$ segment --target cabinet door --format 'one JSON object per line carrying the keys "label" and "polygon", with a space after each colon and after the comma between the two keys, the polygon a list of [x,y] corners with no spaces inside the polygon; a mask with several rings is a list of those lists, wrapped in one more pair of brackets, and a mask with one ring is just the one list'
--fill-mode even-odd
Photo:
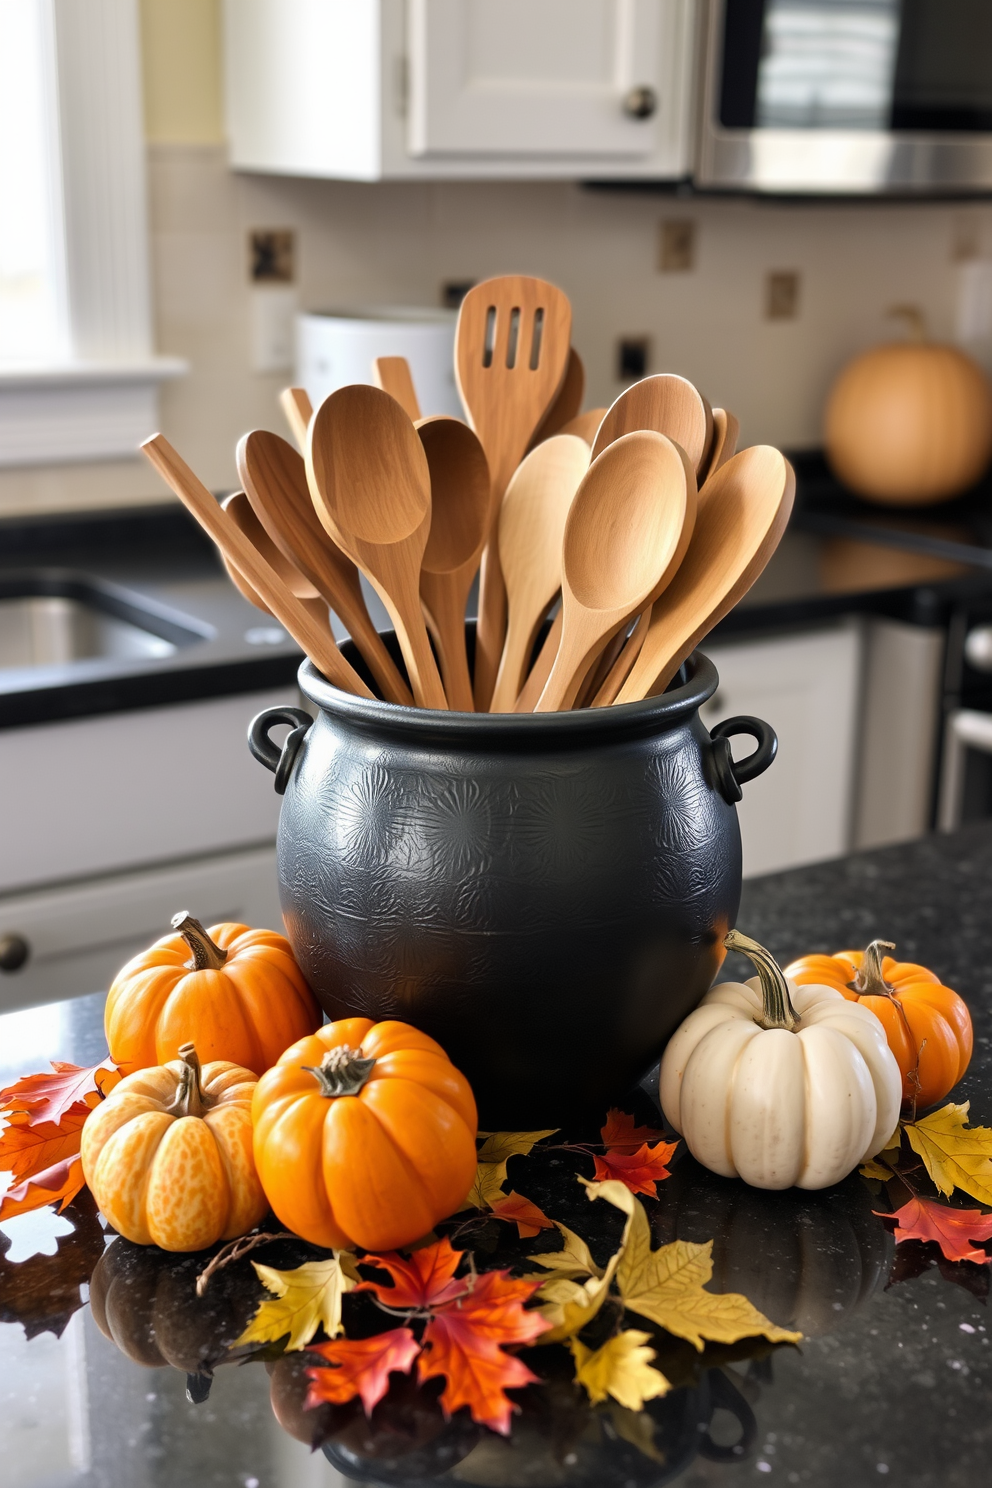
{"label": "cabinet door", "polygon": [[[464,155],[639,157],[654,153],[658,142],[662,61],[667,45],[674,45],[679,18],[677,0],[408,0],[410,83],[408,145],[413,156]],[[655,106],[644,118],[625,111],[625,101],[634,89],[651,90]]]}
{"label": "cabinet door", "polygon": [[[702,645],[720,673],[720,684],[714,697],[700,712],[708,728],[723,719],[742,714],[760,717],[777,730],[779,753],[767,772],[746,786],[739,807],[745,877],[771,872],[843,854],[850,848],[856,761],[862,642],[859,623],[849,622],[826,630],[758,641]],[[743,738],[734,741],[735,757],[751,752],[752,742]]]}

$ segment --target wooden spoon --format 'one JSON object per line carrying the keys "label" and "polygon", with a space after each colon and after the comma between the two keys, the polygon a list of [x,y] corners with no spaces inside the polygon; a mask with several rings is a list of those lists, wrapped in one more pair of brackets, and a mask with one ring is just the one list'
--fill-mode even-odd
{"label": "wooden spoon", "polygon": [[420,575],[420,597],[438,654],[449,707],[462,711],[475,711],[465,643],[465,612],[469,591],[477,573],[488,526],[491,481],[485,454],[475,433],[462,421],[443,415],[419,421],[416,428],[430,468],[431,524]]}
{"label": "wooden spoon", "polygon": [[489,462],[492,484],[488,540],[482,564],[474,678],[476,707],[481,711],[489,706],[502,652],[506,621],[506,594],[500,567],[496,529],[500,503],[511,478],[559,391],[568,363],[572,312],[567,297],[551,283],[524,276],[508,276],[482,282],[471,289],[461,303],[455,337],[455,371],[458,388],[470,424],[480,438]]}
{"label": "wooden spoon", "polygon": [[279,402],[298,446],[301,451],[305,450],[307,429],[313,412],[309,396],[305,389],[298,387],[288,387],[279,395]]}
{"label": "wooden spoon", "polygon": [[593,447],[593,459],[597,458],[607,446],[619,437],[637,429],[656,431],[675,441],[686,451],[694,471],[698,472],[710,444],[712,423],[707,414],[707,405],[693,385],[684,378],[671,374],[659,374],[635,383],[616,399],[602,420]]}
{"label": "wooden spoon", "polygon": [[655,432],[641,430],[618,438],[590,467],[575,496],[566,524],[562,554],[562,638],[552,671],[535,711],[553,711],[570,707],[590,667],[610,638],[659,594],[671,580],[690,542],[695,515],[695,476],[687,457],[678,444]]}
{"label": "wooden spoon", "polygon": [[401,407],[389,395],[369,385],[359,384],[337,389],[317,409],[309,425],[306,461],[308,481],[317,515],[334,540],[362,570],[378,592],[393,621],[418,706],[446,709],[447,703],[421,611],[418,580],[431,524],[430,470],[418,433]]}
{"label": "wooden spoon", "polygon": [[283,582],[163,436],[157,433],[142,444],[141,449],[166,482],[263,600],[266,606],[333,686],[372,699],[372,692],[341,654],[328,633]]}
{"label": "wooden spoon", "polygon": [[553,435],[563,431],[565,426],[579,415],[585,390],[585,371],[580,357],[573,347],[570,351],[563,381],[556,397],[531,441],[530,449]]}
{"label": "wooden spoon", "polygon": [[706,459],[703,480],[707,480],[735,454],[740,432],[740,423],[734,415],[717,407],[713,412],[713,439]]}
{"label": "wooden spoon", "polygon": [[643,647],[616,699],[622,704],[662,693],[698,643],[741,599],[764,568],[781,539],[791,513],[796,481],[791,465],[779,451],[767,446],[754,446],[735,455],[706,484],[700,494],[696,527],[683,564],[662,596],[656,601]]}
{"label": "wooden spoon", "polygon": [[559,432],[569,434],[573,434],[584,439],[590,446],[594,444],[599,427],[608,410],[604,408],[595,408],[581,413],[565,424]]}
{"label": "wooden spoon", "polygon": [[317,516],[310,497],[304,460],[288,442],[268,431],[256,430],[240,439],[236,455],[238,471],[253,510],[273,545],[294,565],[337,614],[364,657],[386,700],[410,706],[413,697],[368,615],[356,565],[332,542]]}
{"label": "wooden spoon", "polygon": [[373,383],[395,399],[413,422],[419,421],[422,415],[410,368],[406,358],[401,356],[377,357],[373,362]]}
{"label": "wooden spoon", "polygon": [[532,450],[519,466],[508,487],[501,506],[498,535],[500,558],[508,595],[508,623],[506,639],[490,707],[490,712],[513,712],[540,624],[561,586],[563,537],[569,508],[590,463],[590,449],[584,441],[573,435],[553,435]]}
{"label": "wooden spoon", "polygon": [[[325,626],[331,634],[327,603],[308,582],[280,552],[270,540],[256,517],[244,492],[235,492],[221,503],[222,508],[231,518],[257,550],[283,580],[288,588],[321,626]],[[222,551],[221,556],[226,570],[233,583],[247,600],[264,613],[272,616],[272,612],[230,558]]]}

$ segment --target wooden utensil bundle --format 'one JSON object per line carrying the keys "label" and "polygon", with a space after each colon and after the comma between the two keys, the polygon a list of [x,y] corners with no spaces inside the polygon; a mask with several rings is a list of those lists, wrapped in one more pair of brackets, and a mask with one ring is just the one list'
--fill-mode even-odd
{"label": "wooden utensil bundle", "polygon": [[[422,418],[410,370],[403,358],[378,359],[374,382],[339,389],[314,412],[303,389],[286,389],[280,401],[303,456],[276,435],[258,430],[241,439],[236,456],[243,489],[220,506],[160,434],[141,448],[214,540],[236,585],[251,602],[276,617],[333,685],[367,698],[376,695],[335,645],[328,609],[344,623],[382,697],[395,704],[467,711],[545,711],[637,701],[664,691],[702,637],[737,603],[767,564],[789,521],[795,486],[792,468],[778,451],[764,445],[735,452],[740,427],[732,414],[709,405],[687,379],[668,374],[644,378],[606,408],[582,412],[583,364],[569,344],[571,313],[566,296],[542,280],[508,277],[477,284],[464,301],[456,334],[455,371],[468,423],[449,417]],[[375,588],[393,621],[410,686],[369,618],[358,574]],[[482,568],[473,683],[466,654],[464,618],[469,589]],[[533,646],[550,613],[554,618],[536,658]]]}

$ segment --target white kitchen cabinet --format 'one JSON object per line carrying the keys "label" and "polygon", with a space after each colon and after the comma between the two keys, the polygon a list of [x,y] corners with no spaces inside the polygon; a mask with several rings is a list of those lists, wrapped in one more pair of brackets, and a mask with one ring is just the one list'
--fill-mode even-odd
{"label": "white kitchen cabinet", "polygon": [[171,917],[184,908],[207,925],[226,920],[281,930],[274,843],[265,847],[170,864],[147,871],[105,876],[62,888],[0,898],[0,939],[16,935],[28,946],[28,959],[18,971],[0,972],[0,1012],[106,990],[118,970],[139,951],[170,931]]}
{"label": "white kitchen cabinet", "polygon": [[[721,678],[717,693],[700,712],[708,728],[725,718],[743,714],[760,717],[774,728],[779,738],[779,753],[767,772],[745,786],[739,808],[745,877],[771,872],[839,855],[850,849],[858,753],[862,634],[860,622],[849,620],[831,627],[787,636],[706,644],[702,648],[715,664]],[[735,758],[749,753],[755,746],[743,736],[733,741]]]}
{"label": "white kitchen cabinet", "polygon": [[696,0],[225,0],[227,122],[233,167],[246,170],[358,180],[468,178],[677,178],[689,171],[692,142],[691,99],[695,44]]}

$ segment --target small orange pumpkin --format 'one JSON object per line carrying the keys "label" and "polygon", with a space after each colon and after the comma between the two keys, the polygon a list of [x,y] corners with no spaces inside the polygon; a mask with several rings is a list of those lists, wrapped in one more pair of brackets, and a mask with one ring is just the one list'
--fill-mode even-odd
{"label": "small orange pumpkin", "polygon": [[109,991],[105,1009],[105,1030],[111,1059],[126,1074],[175,1059],[182,1044],[193,1041],[204,1060],[225,1059],[260,1074],[272,1065],[287,1046],[320,1026],[323,1017],[283,935],[231,922],[220,923],[207,930],[184,910],[172,919],[173,932],[131,960],[119,973]]}
{"label": "small orange pumpkin", "polygon": [[470,1085],[435,1041],[404,1022],[353,1018],[330,1023],[285,1051],[256,1087],[253,1105],[255,1162],[261,1183],[276,1215],[287,1228],[325,1248],[395,1249],[422,1237],[438,1221],[456,1210],[471,1188],[476,1170],[477,1111]]}
{"label": "small orange pumpkin", "polygon": [[913,963],[901,963],[882,952],[896,949],[891,943],[876,939],[863,953],[847,949],[831,956],[816,954],[802,957],[786,968],[786,976],[800,985],[816,983],[833,987],[850,1000],[862,1001],[879,1018],[903,1076],[903,1098],[925,1108],[942,1099],[964,1074],[972,1056],[973,1036],[971,1016],[963,999],[927,968]]}
{"label": "small orange pumpkin", "polygon": [[253,1161],[251,1107],[256,1078],[250,1070],[222,1061],[201,1067],[193,1044],[185,1044],[179,1060],[139,1071],[123,1079],[88,1117],[82,1131],[81,1156],[85,1179],[102,1213],[119,1233],[132,1242],[178,1252],[197,1251],[223,1239],[239,1237],[259,1222],[268,1207]]}

